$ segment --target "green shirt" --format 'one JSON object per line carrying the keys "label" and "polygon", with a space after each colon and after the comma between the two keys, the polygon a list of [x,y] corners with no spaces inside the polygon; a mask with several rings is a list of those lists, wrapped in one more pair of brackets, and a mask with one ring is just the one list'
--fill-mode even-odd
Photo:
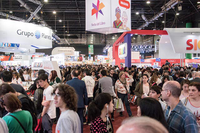
{"label": "green shirt", "polygon": [[32,128],[33,122],[31,114],[27,111],[23,110],[19,111],[11,113],[10,113],[7,115],[3,117],[3,119],[6,123],[8,127],[9,131],[9,133],[24,133],[24,131],[22,127],[20,125],[16,119],[9,115],[10,114],[14,116],[18,119],[25,129],[26,131],[26,133],[33,133]]}
{"label": "green shirt", "polygon": [[49,85],[51,86],[56,83],[60,83],[61,81],[59,77],[55,77],[57,78],[53,81],[52,82],[51,81]]}

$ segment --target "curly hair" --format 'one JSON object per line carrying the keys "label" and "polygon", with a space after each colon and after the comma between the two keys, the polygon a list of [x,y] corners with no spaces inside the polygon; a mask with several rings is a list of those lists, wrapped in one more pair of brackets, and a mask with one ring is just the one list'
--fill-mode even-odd
{"label": "curly hair", "polygon": [[58,89],[59,94],[61,97],[64,103],[66,103],[66,107],[72,110],[76,111],[77,109],[77,104],[78,98],[76,93],[73,87],[70,86],[66,84],[59,84],[61,85],[56,86],[53,92],[54,95],[56,93],[54,92]]}

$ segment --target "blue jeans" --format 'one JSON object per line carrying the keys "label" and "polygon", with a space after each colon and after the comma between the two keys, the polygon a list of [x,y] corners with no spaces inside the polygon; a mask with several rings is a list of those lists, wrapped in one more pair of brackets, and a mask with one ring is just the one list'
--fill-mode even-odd
{"label": "blue jeans", "polygon": [[[118,92],[117,91],[118,98],[121,98],[122,102],[125,103],[126,109],[129,116],[129,117],[133,115],[132,114],[128,100],[128,94],[122,94]],[[119,113],[122,114],[122,112]]]}

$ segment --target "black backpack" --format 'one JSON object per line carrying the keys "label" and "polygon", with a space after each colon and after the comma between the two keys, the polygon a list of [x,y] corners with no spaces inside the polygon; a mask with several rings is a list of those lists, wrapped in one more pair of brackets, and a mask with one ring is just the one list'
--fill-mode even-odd
{"label": "black backpack", "polygon": [[21,102],[22,106],[22,110],[24,110],[29,111],[32,117],[33,121],[33,132],[34,130],[37,125],[37,115],[35,106],[33,102],[30,98],[22,94],[18,96],[18,98]]}

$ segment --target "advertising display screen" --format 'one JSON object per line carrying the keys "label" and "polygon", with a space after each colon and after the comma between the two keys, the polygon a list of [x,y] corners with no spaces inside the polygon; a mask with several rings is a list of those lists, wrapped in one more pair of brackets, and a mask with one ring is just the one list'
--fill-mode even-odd
{"label": "advertising display screen", "polygon": [[120,57],[121,59],[126,57],[127,55],[127,43],[125,43],[121,44],[118,48],[119,59]]}

